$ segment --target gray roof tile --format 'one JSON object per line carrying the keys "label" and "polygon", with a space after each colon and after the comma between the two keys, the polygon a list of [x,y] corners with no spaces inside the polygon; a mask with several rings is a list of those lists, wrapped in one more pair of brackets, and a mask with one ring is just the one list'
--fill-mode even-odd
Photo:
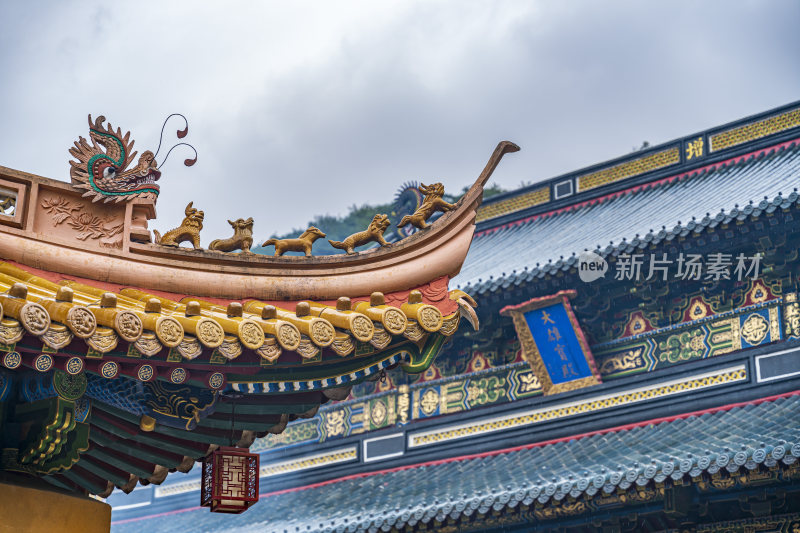
{"label": "gray roof tile", "polygon": [[800,410],[800,395],[680,419],[499,454],[418,467],[337,482],[313,488],[266,497],[242,515],[213,514],[203,509],[112,525],[112,533],[140,532],[143,527],[163,533],[183,533],[187,531],[212,531],[221,533],[303,531],[358,531],[396,527],[452,516],[456,518],[538,500],[543,503],[571,496],[591,495],[668,478],[678,479],[687,474],[695,476],[705,471],[712,473],[724,467],[731,471],[779,461],[790,464],[800,458],[800,427],[797,423],[797,414]]}
{"label": "gray roof tile", "polygon": [[735,159],[727,164],[695,172],[673,181],[662,180],[632,188],[590,205],[581,205],[568,211],[542,215],[506,224],[495,230],[488,230],[475,237],[461,272],[453,282],[457,287],[477,295],[567,269],[576,262],[576,255],[585,250],[599,250],[601,255],[630,252],[654,243],[687,235],[692,231],[784,208],[798,202],[796,188],[800,182],[800,146],[793,142],[787,147],[762,151],[761,155]]}

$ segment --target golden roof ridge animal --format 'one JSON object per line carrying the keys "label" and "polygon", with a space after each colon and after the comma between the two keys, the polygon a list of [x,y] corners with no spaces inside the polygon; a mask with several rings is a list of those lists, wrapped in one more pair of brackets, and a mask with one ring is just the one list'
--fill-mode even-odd
{"label": "golden roof ridge animal", "polygon": [[444,186],[440,183],[435,183],[431,185],[420,184],[419,189],[425,196],[423,201],[419,208],[411,215],[405,215],[397,226],[402,227],[410,223],[420,229],[424,229],[428,227],[427,220],[437,211],[447,212],[453,209],[455,205],[447,202],[442,198],[444,194]]}
{"label": "golden roof ridge animal", "polygon": [[232,252],[237,249],[246,254],[252,253],[250,249],[253,243],[252,231],[254,222],[252,216],[247,219],[240,218],[235,221],[228,220],[228,222],[234,230],[234,235],[226,239],[216,239],[209,244],[209,250],[215,250],[223,252]]}
{"label": "golden roof ridge animal", "polygon": [[376,214],[366,230],[353,234],[349,236],[341,242],[329,240],[328,242],[335,248],[345,250],[347,254],[355,254],[354,248],[372,242],[377,242],[382,246],[387,246],[390,244],[384,239],[383,234],[390,224],[388,216],[384,214]]}
{"label": "golden roof ridge animal", "polygon": [[287,251],[293,251],[304,252],[306,257],[310,257],[313,243],[318,239],[326,237],[326,234],[314,226],[310,226],[300,237],[292,239],[280,239],[272,238],[262,243],[262,247],[273,245],[275,246],[275,256],[281,256]]}
{"label": "golden roof ridge animal", "polygon": [[204,212],[193,207],[193,202],[190,202],[185,209],[185,217],[180,226],[169,231],[162,236],[157,230],[152,230],[155,236],[154,243],[164,246],[171,246],[178,247],[181,242],[191,242],[195,250],[200,249],[200,231],[203,227]]}

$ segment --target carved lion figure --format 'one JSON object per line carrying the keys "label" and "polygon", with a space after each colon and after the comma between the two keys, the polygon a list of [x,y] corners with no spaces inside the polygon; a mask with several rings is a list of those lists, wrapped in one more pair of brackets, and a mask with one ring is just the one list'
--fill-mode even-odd
{"label": "carved lion figure", "polygon": [[437,211],[445,212],[452,210],[455,206],[443,200],[444,190],[444,186],[440,183],[435,183],[428,186],[420,184],[419,189],[425,196],[423,201],[419,208],[411,215],[405,215],[396,227],[402,227],[410,223],[420,229],[428,228],[427,220]]}
{"label": "carved lion figure", "polygon": [[304,252],[306,257],[310,257],[313,244],[317,239],[326,237],[326,234],[314,226],[310,226],[299,238],[291,239],[269,239],[262,244],[262,247],[273,245],[275,246],[275,256],[281,256],[287,251],[293,251]]}
{"label": "carved lion figure", "polygon": [[245,253],[251,253],[250,248],[253,242],[252,230],[254,222],[252,216],[247,219],[238,219],[234,221],[227,220],[234,230],[233,237],[226,239],[218,239],[211,242],[209,246],[209,250],[217,250],[223,252],[231,252],[238,249]]}
{"label": "carved lion figure", "polygon": [[383,234],[390,224],[388,216],[384,214],[376,214],[369,225],[368,229],[351,235],[341,242],[329,240],[329,243],[335,248],[346,250],[346,254],[354,254],[354,248],[372,242],[377,242],[382,246],[387,246],[389,243],[384,239]]}
{"label": "carved lion figure", "polygon": [[162,237],[157,230],[153,230],[155,237],[155,243],[165,246],[172,246],[177,247],[182,242],[190,242],[195,250],[200,249],[200,231],[203,226],[204,212],[200,210],[193,208],[193,202],[190,202],[185,209],[185,217],[180,226],[167,232]]}

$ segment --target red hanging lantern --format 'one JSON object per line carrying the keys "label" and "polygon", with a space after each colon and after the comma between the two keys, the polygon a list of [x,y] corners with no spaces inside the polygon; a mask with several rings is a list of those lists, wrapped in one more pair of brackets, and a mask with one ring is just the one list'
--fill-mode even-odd
{"label": "red hanging lantern", "polygon": [[259,481],[259,455],[251,453],[246,449],[231,447],[220,447],[203,459],[202,472],[201,499],[201,506],[210,507],[211,512],[242,513],[258,501]]}

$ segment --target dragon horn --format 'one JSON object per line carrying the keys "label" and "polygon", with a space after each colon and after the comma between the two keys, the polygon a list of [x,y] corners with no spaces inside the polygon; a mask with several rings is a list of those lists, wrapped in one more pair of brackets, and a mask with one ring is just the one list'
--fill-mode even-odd
{"label": "dragon horn", "polygon": [[185,210],[185,216],[189,216],[193,205],[193,201],[190,201]]}

